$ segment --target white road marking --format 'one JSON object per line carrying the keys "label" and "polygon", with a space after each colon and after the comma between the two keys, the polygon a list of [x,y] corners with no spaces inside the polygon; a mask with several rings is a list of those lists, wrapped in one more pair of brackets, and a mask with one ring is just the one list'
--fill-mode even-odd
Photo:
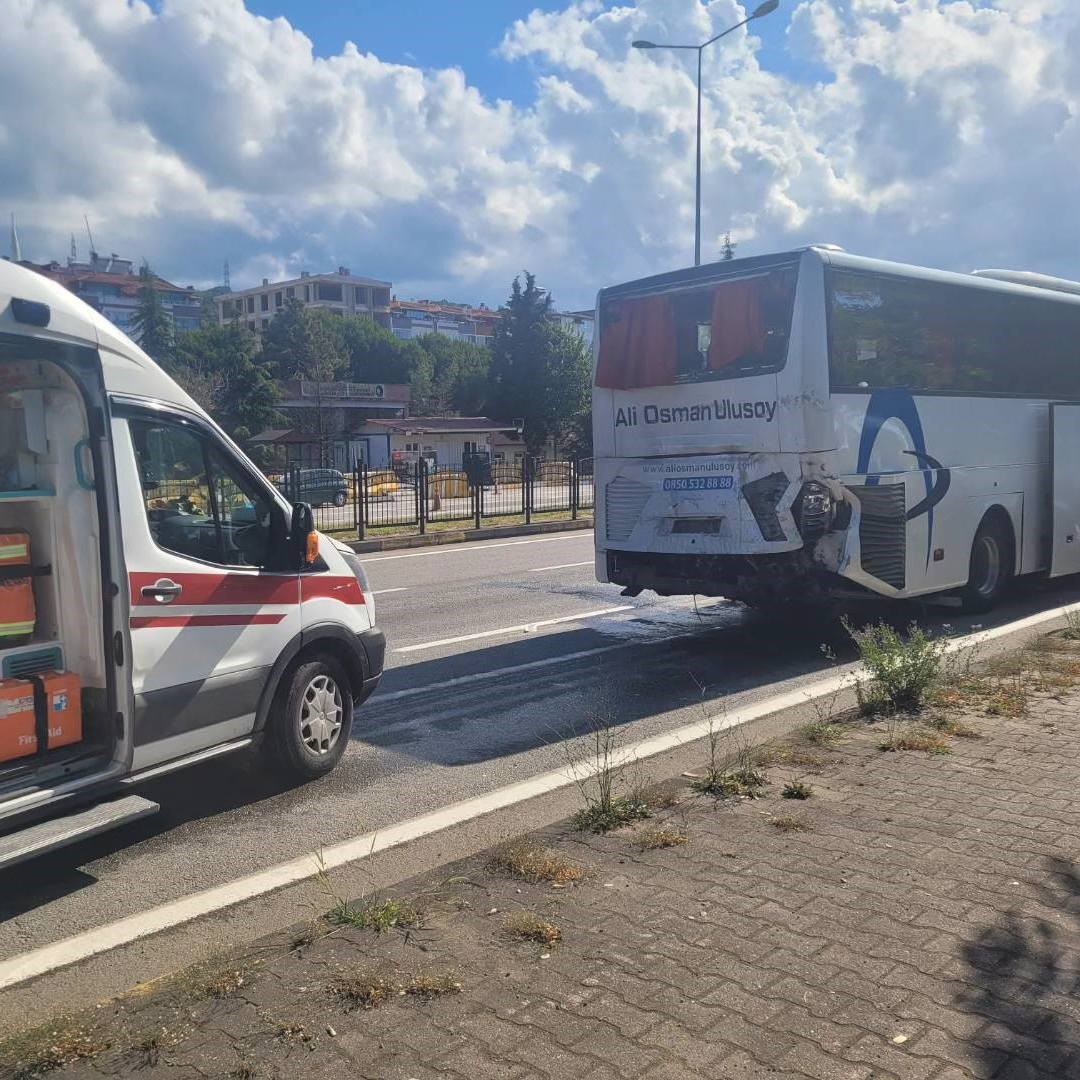
{"label": "white road marking", "polygon": [[591,539],[591,534],[585,529],[574,533],[524,540],[506,541],[484,544],[463,545],[459,544],[446,544],[427,550],[394,555],[379,556],[370,558],[361,553],[358,557],[366,564],[377,562],[428,556],[442,554],[454,554],[519,545],[582,539]]}
{"label": "white road marking", "polygon": [[562,564],[530,569],[526,572],[534,573],[580,567],[594,565],[594,560],[588,560],[586,561],[566,564]]}
{"label": "white road marking", "polygon": [[621,605],[567,616],[511,626],[396,648],[395,653],[408,653],[503,635],[530,632],[538,628],[604,616],[634,609],[632,605]]}
{"label": "white road marking", "polygon": [[[323,849],[318,864],[313,853],[225,884],[196,893],[0,962],[0,990],[143,938],[315,876],[321,866],[330,870],[580,781],[598,771],[595,763],[582,762],[519,782],[370,833],[360,835]],[[616,750],[612,764],[616,766],[648,758],[709,735],[709,731],[736,727],[781,710],[825,698],[851,684],[851,670],[823,677],[799,688]],[[1072,611],[1080,611],[1080,604],[1071,604],[951,641],[947,651],[954,652],[1053,621]]]}
{"label": "white road marking", "polygon": [[374,701],[375,705],[469,684],[499,677],[510,674],[564,664],[578,660],[615,651],[648,644],[659,644],[687,636],[680,634],[646,639],[637,639],[567,654],[562,654],[509,667],[460,676],[423,686],[388,692],[380,691]]}
{"label": "white road marking", "polygon": [[390,593],[395,593],[403,591],[408,591],[408,587],[395,587],[371,591],[369,595],[382,595]]}

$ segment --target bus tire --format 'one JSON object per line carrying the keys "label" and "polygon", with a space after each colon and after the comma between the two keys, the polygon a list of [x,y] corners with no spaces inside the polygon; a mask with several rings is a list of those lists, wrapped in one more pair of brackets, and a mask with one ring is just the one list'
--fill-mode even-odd
{"label": "bus tire", "polygon": [[993,609],[1007,590],[1012,577],[1014,561],[1014,542],[1010,525],[998,514],[988,514],[981,523],[974,539],[970,556],[968,584],[960,591],[963,611],[970,613],[986,613]]}
{"label": "bus tire", "polygon": [[264,745],[277,771],[290,780],[301,783],[318,778],[330,772],[342,757],[349,740],[353,719],[353,693],[347,671],[334,656],[320,653],[304,657],[284,675],[268,715]]}

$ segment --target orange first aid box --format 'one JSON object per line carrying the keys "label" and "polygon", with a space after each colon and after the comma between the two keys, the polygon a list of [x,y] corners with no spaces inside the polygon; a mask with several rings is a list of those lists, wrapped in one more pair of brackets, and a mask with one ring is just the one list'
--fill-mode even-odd
{"label": "orange first aid box", "polygon": [[[30,536],[25,531],[0,529],[0,647],[13,642],[17,643],[31,636],[35,630],[36,613],[31,573]],[[24,566],[27,572],[25,578],[17,575]]]}
{"label": "orange first aid box", "polygon": [[46,707],[48,736],[47,743],[48,749],[54,749],[80,742],[82,737],[81,681],[78,676],[71,673],[54,671],[31,677],[43,685]]}
{"label": "orange first aid box", "polygon": [[[39,748],[39,732],[43,726],[47,731],[46,748],[54,749],[80,742],[82,738],[81,683],[75,674],[54,671],[40,674],[27,679],[0,680],[0,762],[36,754]],[[43,725],[38,724],[38,700],[43,706]]]}
{"label": "orange first aid box", "polygon": [[38,747],[34,686],[29,680],[17,679],[0,680],[0,762],[36,754]]}

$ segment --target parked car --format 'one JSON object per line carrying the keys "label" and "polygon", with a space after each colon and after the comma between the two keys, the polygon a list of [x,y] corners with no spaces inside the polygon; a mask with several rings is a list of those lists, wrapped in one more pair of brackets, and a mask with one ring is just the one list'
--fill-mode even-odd
{"label": "parked car", "polygon": [[278,485],[281,491],[294,502],[304,502],[316,507],[331,504],[337,507],[343,507],[348,500],[348,487],[345,475],[338,470],[321,468],[319,469],[300,469],[287,476]]}

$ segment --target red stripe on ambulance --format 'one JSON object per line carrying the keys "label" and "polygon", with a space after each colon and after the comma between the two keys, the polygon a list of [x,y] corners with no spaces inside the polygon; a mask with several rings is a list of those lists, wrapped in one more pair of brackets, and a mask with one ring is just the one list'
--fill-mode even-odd
{"label": "red stripe on ambulance", "polygon": [[133,616],[130,620],[131,629],[175,627],[215,627],[261,625],[276,625],[287,617],[283,614],[238,614],[234,615],[224,614],[222,615],[187,615]]}

